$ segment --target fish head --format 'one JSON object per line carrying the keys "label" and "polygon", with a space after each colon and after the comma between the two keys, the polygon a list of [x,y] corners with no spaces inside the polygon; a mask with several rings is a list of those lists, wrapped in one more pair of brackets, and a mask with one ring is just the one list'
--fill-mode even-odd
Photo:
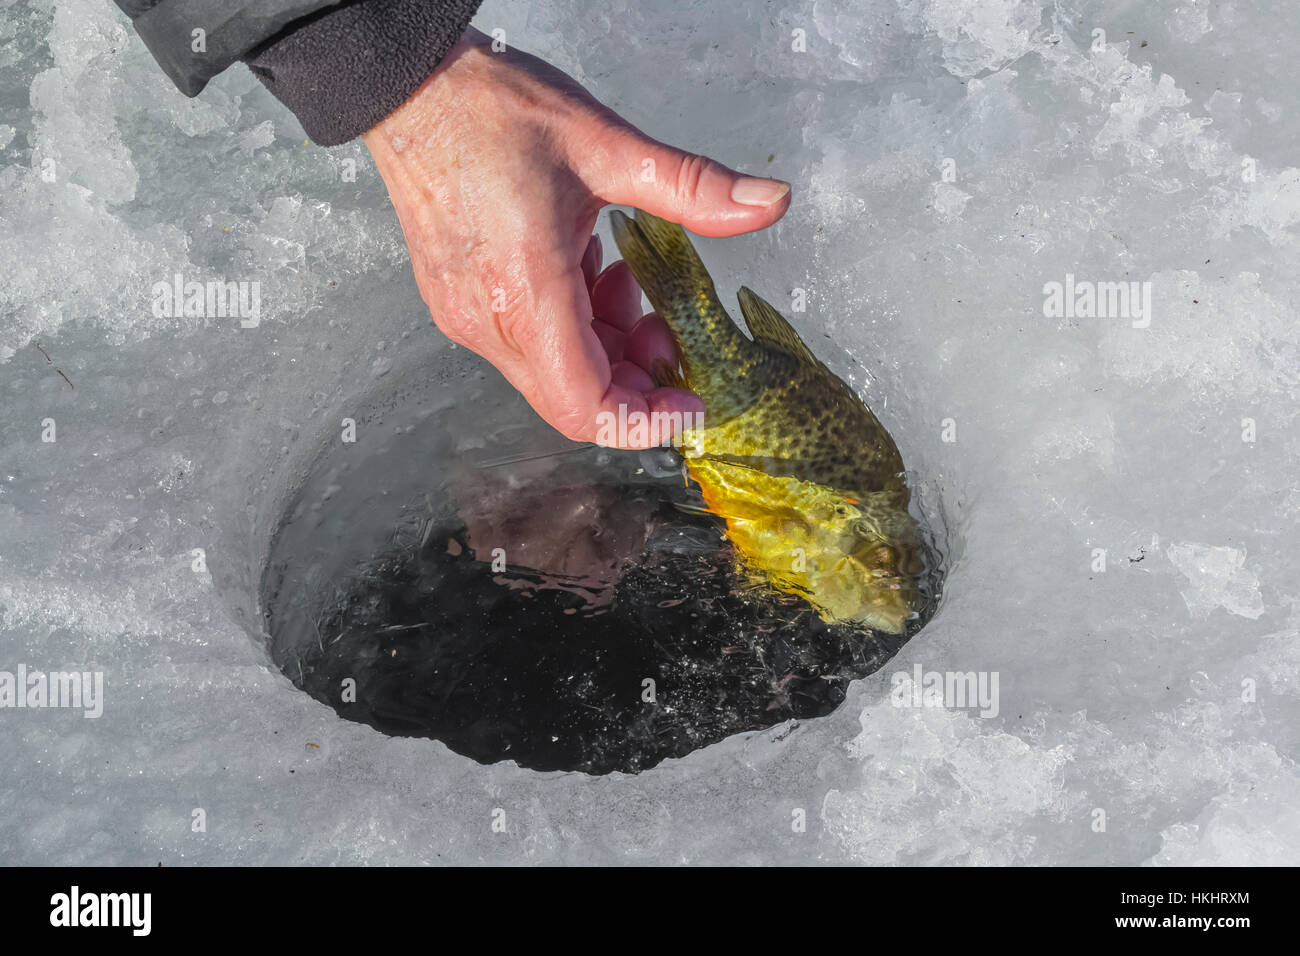
{"label": "fish head", "polygon": [[785,476],[771,476],[758,470],[705,459],[691,460],[691,474],[701,486],[707,508],[727,520],[727,534],[745,568],[764,577],[775,589],[799,596],[814,607],[826,623],[858,624],[883,633],[901,634],[918,615],[925,564],[919,526],[909,512],[907,488],[901,483],[870,493],[841,491],[832,485]]}
{"label": "fish head", "polygon": [[900,550],[893,544],[878,539],[863,542],[848,556],[846,572],[855,576],[858,608],[851,618],[874,629],[893,634],[903,633],[908,620],[915,616],[914,605],[916,594],[915,584],[902,574]]}
{"label": "fish head", "polygon": [[895,503],[873,502],[867,507],[860,503],[849,512],[857,512],[844,523],[841,537],[844,559],[837,564],[836,574],[844,579],[842,585],[848,593],[848,600],[842,604],[844,618],[880,631],[895,634],[903,633],[909,621],[917,616],[916,608],[923,565],[919,543],[919,530],[906,508]]}

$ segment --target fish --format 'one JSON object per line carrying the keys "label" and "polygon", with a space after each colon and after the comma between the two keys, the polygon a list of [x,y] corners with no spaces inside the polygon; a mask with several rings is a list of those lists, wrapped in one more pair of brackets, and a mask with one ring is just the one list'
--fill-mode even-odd
{"label": "fish", "polygon": [[753,583],[802,598],[827,624],[851,624],[890,634],[902,634],[918,616],[925,564],[923,531],[909,510],[910,496],[903,459],[891,435],[853,389],[820,361],[778,310],[746,286],[736,296],[750,336],[744,334],[722,304],[710,275],[683,227],[636,209],[634,219],[616,210],[611,212],[612,231],[621,254],[657,313],[667,322],[678,347],[678,363],[660,360],[650,372],[655,384],[693,390],[705,404],[703,419],[680,433],[675,441],[691,480],[697,485],[707,510],[723,520],[740,569]]}

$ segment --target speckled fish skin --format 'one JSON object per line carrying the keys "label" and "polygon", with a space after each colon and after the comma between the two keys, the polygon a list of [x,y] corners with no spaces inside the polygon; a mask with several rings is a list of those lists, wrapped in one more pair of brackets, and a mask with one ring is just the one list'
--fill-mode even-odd
{"label": "speckled fish skin", "polygon": [[664,365],[654,372],[658,383],[693,389],[705,403],[704,428],[682,435],[683,452],[691,477],[700,487],[707,508],[725,519],[728,535],[748,571],[782,591],[799,594],[829,623],[853,622],[891,633],[901,633],[915,613],[922,562],[919,527],[909,513],[903,460],[887,431],[851,388],[817,360],[786,320],[748,288],[742,287],[738,298],[753,340],[742,333],[719,300],[711,278],[681,227],[638,210],[634,219],[612,212],[613,233],[622,255],[654,307],[672,329],[681,353],[682,372]]}

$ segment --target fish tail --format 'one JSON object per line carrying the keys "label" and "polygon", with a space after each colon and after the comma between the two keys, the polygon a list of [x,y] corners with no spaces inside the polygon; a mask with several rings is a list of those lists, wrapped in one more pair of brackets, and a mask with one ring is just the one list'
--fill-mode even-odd
{"label": "fish tail", "polygon": [[722,367],[731,363],[749,343],[721,304],[710,275],[682,227],[640,210],[635,211],[635,221],[617,210],[611,213],[612,231],[621,254],[654,308],[666,321],[676,337],[691,388],[696,386],[700,369]]}
{"label": "fish tail", "polygon": [[703,287],[712,288],[712,280],[682,227],[637,209],[634,221],[616,209],[610,214],[616,241],[623,256],[639,277],[644,272],[648,281],[644,288],[653,301],[655,292],[660,291],[669,295],[690,295]]}

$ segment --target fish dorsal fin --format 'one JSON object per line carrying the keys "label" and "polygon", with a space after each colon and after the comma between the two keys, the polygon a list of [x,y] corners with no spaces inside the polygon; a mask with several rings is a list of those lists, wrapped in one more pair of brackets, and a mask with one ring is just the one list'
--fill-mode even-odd
{"label": "fish dorsal fin", "polygon": [[755,341],[783,352],[807,364],[817,366],[821,364],[803,342],[792,326],[776,309],[747,287],[741,286],[738,295],[739,304],[747,326]]}

